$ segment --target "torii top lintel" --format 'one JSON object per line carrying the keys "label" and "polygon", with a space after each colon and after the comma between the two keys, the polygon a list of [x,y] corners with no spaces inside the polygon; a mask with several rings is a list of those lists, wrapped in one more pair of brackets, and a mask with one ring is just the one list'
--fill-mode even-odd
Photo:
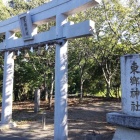
{"label": "torii top lintel", "polygon": [[[30,16],[31,14],[33,24],[43,24],[41,23],[45,22],[52,20],[55,20],[56,15],[61,13],[63,14],[70,15],[81,11],[85,9],[93,6],[99,3],[100,0],[53,0],[53,1],[46,3],[38,7],[31,10],[30,11]],[[7,30],[12,31],[18,30],[20,26],[19,27],[18,15],[7,20],[0,22],[0,34],[6,32]]]}
{"label": "torii top lintel", "polygon": [[[101,0],[53,0],[40,6],[29,11],[29,12],[31,19],[33,25],[39,25],[46,22],[54,20],[56,20],[56,17],[61,14],[68,16],[75,13],[79,12],[88,8],[92,7],[97,4],[100,3]],[[55,27],[51,28],[50,31],[45,32],[38,34],[33,32],[34,40],[26,42],[24,42],[22,38],[14,40],[16,38],[12,37],[9,37],[9,33],[13,32],[20,31],[20,29],[19,16],[16,16],[9,19],[0,22],[0,34],[4,34],[7,36],[6,39],[6,47],[1,43],[0,44],[0,51],[4,50],[5,48],[14,48],[37,43],[51,40],[56,39],[57,39],[55,33]],[[67,23],[63,31],[64,32],[63,34],[65,38],[72,38],[77,37],[84,36],[89,34],[89,27],[93,27],[94,25],[95,24],[91,21],[87,21],[82,23],[72,25],[69,23]],[[81,30],[77,32],[74,31],[77,29],[77,26],[80,26],[85,28]],[[72,32],[75,32],[74,36],[72,33]],[[12,44],[13,46],[10,45]],[[7,35],[8,33],[8,37]]]}

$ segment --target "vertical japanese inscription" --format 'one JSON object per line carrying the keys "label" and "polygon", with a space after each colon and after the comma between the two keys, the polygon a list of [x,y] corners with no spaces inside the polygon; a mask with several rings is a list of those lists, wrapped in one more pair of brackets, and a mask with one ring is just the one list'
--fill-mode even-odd
{"label": "vertical japanese inscription", "polygon": [[131,111],[135,112],[136,111],[140,111],[140,107],[139,100],[138,99],[140,95],[140,91],[138,87],[139,83],[140,85],[140,80],[139,73],[140,73],[138,64],[134,61],[133,61],[131,65],[130,80],[131,87],[130,96],[132,98],[131,105]]}
{"label": "vertical japanese inscription", "polygon": [[21,20],[23,27],[22,25],[24,36],[28,36],[29,34],[27,22],[26,16],[24,17],[22,17]]}
{"label": "vertical japanese inscription", "polygon": [[19,15],[19,19],[20,25],[22,36],[25,42],[26,41],[33,39],[32,33],[33,31],[32,23],[30,14],[29,13],[26,13]]}

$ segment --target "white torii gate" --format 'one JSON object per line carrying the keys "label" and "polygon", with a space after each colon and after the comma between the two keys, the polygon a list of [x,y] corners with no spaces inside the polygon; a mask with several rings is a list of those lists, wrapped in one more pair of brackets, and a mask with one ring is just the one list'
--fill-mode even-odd
{"label": "white torii gate", "polygon": [[[68,135],[67,112],[67,88],[68,82],[67,71],[67,55],[68,39],[76,38],[86,36],[92,35],[90,28],[94,29],[94,22],[89,20],[79,23],[75,24],[71,22],[68,22],[67,17],[78,12],[86,9],[100,3],[100,0],[54,0],[50,2],[29,11],[29,12],[16,16],[4,21],[0,22],[0,35],[5,35],[5,41],[0,44],[0,51],[4,53],[4,71],[3,82],[2,103],[1,126],[6,125],[10,126],[12,124],[11,120],[12,116],[12,104],[13,82],[14,66],[13,51],[28,48],[35,45],[47,44],[51,43],[56,44],[55,69],[55,112],[54,127],[55,125],[54,132],[54,140],[67,140]],[[50,30],[45,32],[37,33],[37,26],[50,21],[56,21],[56,26],[51,28]],[[21,30],[23,36],[20,38],[15,37],[15,33]]]}

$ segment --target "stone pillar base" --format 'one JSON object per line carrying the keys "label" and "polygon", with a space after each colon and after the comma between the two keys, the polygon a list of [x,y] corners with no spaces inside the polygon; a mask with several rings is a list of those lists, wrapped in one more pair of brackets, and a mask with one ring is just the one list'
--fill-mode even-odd
{"label": "stone pillar base", "polygon": [[121,113],[117,113],[116,112],[112,113],[108,113],[107,116],[107,122],[113,124],[113,125],[117,125],[117,128],[113,138],[113,140],[140,140],[140,117],[131,116],[126,114]]}
{"label": "stone pillar base", "polygon": [[121,126],[117,126],[117,127],[116,131],[112,140],[140,140],[140,130],[136,130],[124,127]]}
{"label": "stone pillar base", "polygon": [[113,112],[111,113],[107,113],[106,118],[108,123],[110,123],[114,125],[118,125],[124,127],[135,129],[139,129],[140,131],[140,117],[137,117],[121,113]]}
{"label": "stone pillar base", "polygon": [[7,129],[15,128],[17,126],[15,122],[11,122],[6,124],[3,124],[1,121],[0,123],[0,130]]}

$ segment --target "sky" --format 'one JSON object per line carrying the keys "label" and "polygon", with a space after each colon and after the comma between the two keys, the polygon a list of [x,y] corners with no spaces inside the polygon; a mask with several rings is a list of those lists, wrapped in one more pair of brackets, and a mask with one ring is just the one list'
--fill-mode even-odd
{"label": "sky", "polygon": [[[120,0],[122,4],[126,5],[126,3],[130,0]],[[138,5],[140,5],[140,0],[133,0],[136,1],[138,2]]]}

